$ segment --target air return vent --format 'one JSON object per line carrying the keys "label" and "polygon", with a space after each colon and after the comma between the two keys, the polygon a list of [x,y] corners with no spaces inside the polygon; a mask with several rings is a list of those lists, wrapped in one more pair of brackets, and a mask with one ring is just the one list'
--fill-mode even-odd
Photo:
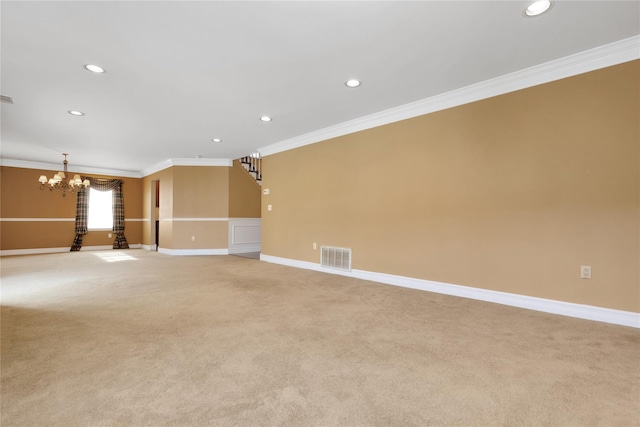
{"label": "air return vent", "polygon": [[321,249],[321,266],[347,271],[351,271],[351,249],[334,247],[322,246]]}

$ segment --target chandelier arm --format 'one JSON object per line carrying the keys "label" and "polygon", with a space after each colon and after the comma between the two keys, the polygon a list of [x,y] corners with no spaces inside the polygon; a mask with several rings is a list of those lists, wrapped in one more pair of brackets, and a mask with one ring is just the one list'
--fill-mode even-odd
{"label": "chandelier arm", "polygon": [[44,190],[46,184],[49,184],[49,189],[52,193],[54,190],[61,191],[62,197],[66,197],[67,193],[74,193],[90,186],[90,181],[84,177],[81,180],[77,173],[73,178],[68,178],[68,163],[67,159],[68,153],[62,153],[64,157],[63,164],[63,168],[64,172],[56,173],[53,178],[49,179],[45,175],[41,175],[38,180],[40,183],[40,189]]}

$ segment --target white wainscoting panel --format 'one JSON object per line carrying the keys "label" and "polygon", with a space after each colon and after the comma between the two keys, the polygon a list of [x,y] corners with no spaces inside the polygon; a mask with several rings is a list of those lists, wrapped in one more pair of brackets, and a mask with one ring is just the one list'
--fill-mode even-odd
{"label": "white wainscoting panel", "polygon": [[231,254],[257,252],[261,252],[261,218],[229,218],[229,253]]}

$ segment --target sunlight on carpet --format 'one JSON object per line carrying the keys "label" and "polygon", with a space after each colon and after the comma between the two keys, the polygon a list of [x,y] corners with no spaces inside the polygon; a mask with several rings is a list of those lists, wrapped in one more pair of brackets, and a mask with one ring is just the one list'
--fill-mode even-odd
{"label": "sunlight on carpet", "polygon": [[287,267],[234,256],[177,257],[144,250],[105,250],[1,258],[0,385],[0,423],[1,427],[126,425],[133,426],[399,426],[637,426],[638,416],[640,330],[381,284],[347,277]]}
{"label": "sunlight on carpet", "polygon": [[123,261],[136,260],[138,259],[127,254],[120,252],[100,252],[93,254],[104,261],[109,262],[116,262]]}

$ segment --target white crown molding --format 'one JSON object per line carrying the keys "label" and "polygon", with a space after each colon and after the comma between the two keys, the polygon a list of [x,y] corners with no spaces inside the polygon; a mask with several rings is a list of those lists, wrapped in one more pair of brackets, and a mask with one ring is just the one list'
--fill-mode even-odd
{"label": "white crown molding", "polygon": [[[129,171],[114,169],[99,168],[75,165],[68,166],[72,173],[95,174],[113,176],[135,178],[142,178],[170,167],[175,166],[202,166],[233,167],[233,159],[189,158],[177,158],[175,159],[168,159],[141,171]],[[62,163],[52,163],[38,162],[0,158],[0,165],[3,166],[32,169],[58,171],[62,169]]]}
{"label": "white crown molding", "polygon": [[[640,35],[632,37],[495,78],[452,91],[369,115],[288,139],[263,147],[258,150],[264,157],[270,155],[356,132],[458,106],[488,98],[619,64],[640,58]],[[97,168],[72,165],[73,172],[137,178],[145,177],[173,166],[221,166],[232,167],[234,159],[182,158],[176,158],[163,161],[140,171],[132,171]],[[61,167],[61,163],[46,163],[0,158],[0,165],[5,166],[56,171]]]}
{"label": "white crown molding", "polygon": [[176,159],[171,159],[173,166],[208,166],[229,167],[233,166],[233,159],[224,159],[202,158],[178,158]]}
{"label": "white crown molding", "polygon": [[277,264],[350,277],[392,285],[448,295],[495,303],[543,312],[584,319],[632,327],[640,329],[640,313],[637,313],[579,304],[508,293],[420,279],[354,269],[350,272],[342,271],[323,267],[319,264],[315,263],[261,254],[259,260]]}
{"label": "white crown molding", "polygon": [[141,176],[145,177],[173,166],[204,166],[227,167],[233,167],[233,160],[231,159],[198,158],[177,158],[175,159],[167,159],[157,164],[145,169],[140,172]]}
{"label": "white crown molding", "polygon": [[[69,168],[72,173],[97,174],[102,175],[123,177],[136,178],[143,178],[140,172],[101,168],[90,167],[74,165],[70,165]],[[30,169],[34,169],[56,171],[60,171],[63,167],[63,163],[52,163],[36,162],[23,160],[19,160],[0,158],[0,165],[4,166]]]}
{"label": "white crown molding", "polygon": [[535,66],[418,101],[393,108],[285,140],[258,149],[263,156],[270,155],[327,140],[333,138],[391,123],[454,107],[542,84],[619,64],[640,58],[640,36],[635,36]]}
{"label": "white crown molding", "polygon": [[173,166],[171,159],[166,159],[166,160],[144,169],[141,172],[142,177],[145,177],[155,173]]}

